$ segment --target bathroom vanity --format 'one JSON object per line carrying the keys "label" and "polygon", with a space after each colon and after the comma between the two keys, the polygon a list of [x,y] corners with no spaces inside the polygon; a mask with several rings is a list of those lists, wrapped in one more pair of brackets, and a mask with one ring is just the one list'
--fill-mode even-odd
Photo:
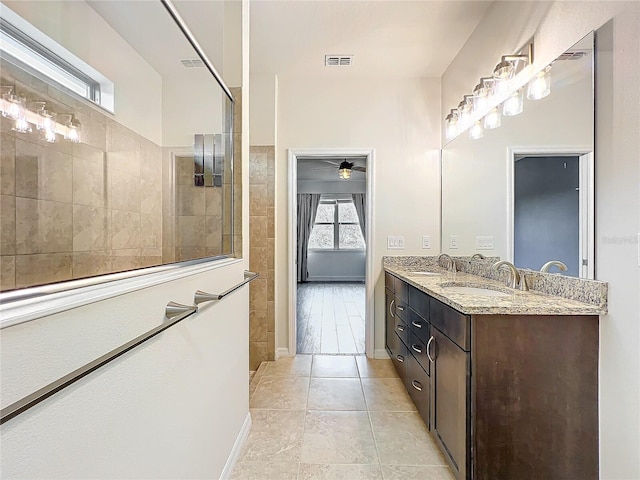
{"label": "bathroom vanity", "polygon": [[451,274],[434,268],[436,275],[415,274],[405,267],[385,265],[386,331],[386,348],[417,409],[458,479],[496,480],[505,479],[598,479],[598,316],[606,311],[606,306],[590,304],[556,296],[510,290],[498,281],[464,273]]}

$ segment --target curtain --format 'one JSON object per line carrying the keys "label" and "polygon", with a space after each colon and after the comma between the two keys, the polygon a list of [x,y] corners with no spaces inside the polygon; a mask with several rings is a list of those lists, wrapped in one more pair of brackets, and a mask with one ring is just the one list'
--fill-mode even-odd
{"label": "curtain", "polygon": [[356,193],[357,194],[352,194],[353,202],[357,213],[362,234],[366,242],[366,194],[362,194]]}
{"label": "curtain", "polygon": [[308,278],[308,265],[307,261],[308,251],[308,243],[315,220],[318,207],[320,203],[321,194],[297,194],[297,282],[306,282]]}

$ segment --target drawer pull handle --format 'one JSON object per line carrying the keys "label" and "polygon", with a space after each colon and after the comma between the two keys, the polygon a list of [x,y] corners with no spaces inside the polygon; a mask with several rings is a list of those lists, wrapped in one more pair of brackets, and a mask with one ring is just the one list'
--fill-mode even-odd
{"label": "drawer pull handle", "polygon": [[393,312],[393,307],[395,303],[395,299],[394,299],[390,302],[389,307],[389,312],[392,318],[395,318],[395,314]]}
{"label": "drawer pull handle", "polygon": [[406,310],[404,309],[406,308],[400,305],[399,304],[396,308],[397,308],[397,310],[402,311]]}
{"label": "drawer pull handle", "polygon": [[430,362],[434,364],[434,360],[431,356],[429,352],[430,351],[429,349],[431,344],[434,339],[434,336],[431,336],[427,344],[426,349],[426,353]]}
{"label": "drawer pull handle", "polygon": [[422,351],[417,345],[413,344],[412,343],[412,347],[411,347],[414,351],[418,353],[422,353]]}
{"label": "drawer pull handle", "polygon": [[404,363],[404,357],[400,355],[397,355],[397,359],[400,363]]}
{"label": "drawer pull handle", "polygon": [[396,328],[398,331],[403,332],[405,331],[405,327],[402,325],[397,325]]}
{"label": "drawer pull handle", "polygon": [[414,380],[413,379],[411,383],[413,387],[414,388],[419,391],[422,391],[422,386],[419,381]]}
{"label": "drawer pull handle", "polygon": [[418,328],[422,328],[422,324],[414,321],[411,322],[414,327]]}

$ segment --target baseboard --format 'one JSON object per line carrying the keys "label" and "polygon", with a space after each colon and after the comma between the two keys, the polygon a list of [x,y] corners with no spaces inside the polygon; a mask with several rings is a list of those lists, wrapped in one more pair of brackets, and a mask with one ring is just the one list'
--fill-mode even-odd
{"label": "baseboard", "polygon": [[278,360],[279,358],[288,357],[290,356],[288,348],[282,347],[278,347],[280,348],[276,348],[275,355],[275,360]]}
{"label": "baseboard", "polygon": [[383,348],[384,349],[375,349],[374,352],[374,358],[377,359],[388,359],[390,358],[387,351]]}
{"label": "baseboard", "polygon": [[359,276],[309,276],[306,282],[365,282],[365,277]]}
{"label": "baseboard", "polygon": [[240,431],[236,439],[230,454],[220,477],[221,480],[229,479],[230,477],[250,432],[252,423],[250,412],[248,412]]}

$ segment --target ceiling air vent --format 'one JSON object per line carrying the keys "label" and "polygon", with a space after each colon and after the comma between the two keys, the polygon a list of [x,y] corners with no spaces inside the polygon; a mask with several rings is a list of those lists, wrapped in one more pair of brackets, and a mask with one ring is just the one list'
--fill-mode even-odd
{"label": "ceiling air vent", "polygon": [[353,55],[325,55],[325,66],[336,67],[340,67],[351,66],[353,62]]}
{"label": "ceiling air vent", "polygon": [[587,55],[588,52],[583,50],[577,50],[573,51],[568,51],[560,55],[557,59],[558,60],[576,60],[581,58]]}
{"label": "ceiling air vent", "polygon": [[205,66],[201,59],[181,59],[180,61],[182,65],[186,68],[200,68]]}

